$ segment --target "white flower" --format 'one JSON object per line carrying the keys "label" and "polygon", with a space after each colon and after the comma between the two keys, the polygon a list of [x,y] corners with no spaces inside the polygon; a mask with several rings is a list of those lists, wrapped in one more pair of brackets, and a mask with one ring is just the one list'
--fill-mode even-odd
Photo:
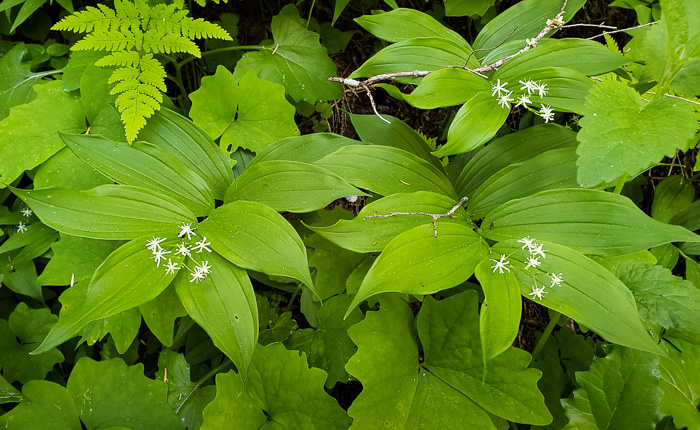
{"label": "white flower", "polygon": [[520,89],[521,90],[527,90],[529,96],[532,93],[537,90],[537,84],[529,78],[528,77],[527,81],[519,80],[519,83],[523,85]]}
{"label": "white flower", "polygon": [[191,256],[191,251],[189,247],[183,242],[182,242],[178,244],[177,245],[177,249],[175,253],[175,255]]}
{"label": "white flower", "polygon": [[514,101],[510,96],[512,95],[512,91],[508,91],[499,97],[498,103],[501,108],[506,108],[510,109],[510,105],[509,103]]}
{"label": "white flower", "polygon": [[491,95],[494,96],[501,97],[502,93],[506,93],[508,92],[506,88],[508,84],[508,82],[503,82],[505,83],[501,84],[500,79],[497,79],[497,83],[496,84],[492,84],[492,91]]}
{"label": "white flower", "polygon": [[212,252],[212,250],[206,246],[211,244],[211,242],[206,242],[206,236],[204,236],[202,240],[198,242],[196,242],[194,247],[192,247],[192,250],[196,250],[198,254],[205,250],[209,252]]}
{"label": "white flower", "polygon": [[202,261],[199,266],[195,266],[195,270],[200,272],[205,275],[211,273],[211,265],[209,265],[208,261]]}
{"label": "white flower", "polygon": [[549,19],[546,21],[546,25],[549,26],[553,26],[560,27],[564,25],[566,23],[560,18],[557,18],[553,19]]}
{"label": "white flower", "polygon": [[33,214],[32,210],[27,207],[25,209],[21,210],[21,212],[25,217],[29,217]]}
{"label": "white flower", "polygon": [[517,241],[520,243],[525,244],[520,248],[524,250],[527,246],[528,250],[530,250],[536,246],[535,241],[536,240],[532,239],[528,236]]}
{"label": "white flower", "polygon": [[530,253],[533,257],[534,256],[540,255],[542,258],[546,258],[545,252],[549,251],[543,249],[543,244],[540,244],[531,248],[530,249]]}
{"label": "white flower", "polygon": [[534,37],[533,39],[526,38],[526,44],[529,46],[536,46],[537,42]]}
{"label": "white flower", "polygon": [[556,285],[556,286],[560,287],[561,286],[561,282],[563,282],[562,273],[557,274],[553,273],[549,274],[551,278],[551,282],[550,288]]}
{"label": "white flower", "polygon": [[531,267],[535,267],[535,268],[541,264],[541,263],[537,257],[530,256],[527,260],[527,264],[525,268],[526,269],[530,268]]}
{"label": "white flower", "polygon": [[187,235],[187,239],[190,240],[192,236],[196,236],[191,226],[191,223],[189,223],[185,224],[183,221],[182,225],[178,226],[181,229],[179,235],[178,233],[178,237],[182,237],[186,235]]}
{"label": "white flower", "polygon": [[544,106],[546,105],[541,104],[541,108],[539,112],[539,115],[544,119],[546,123],[550,121],[554,118],[554,115],[553,110],[550,105]]}
{"label": "white flower", "polygon": [[358,201],[359,196],[353,195],[355,196],[348,196],[344,197],[346,201],[348,201],[350,203],[354,203]]}
{"label": "white flower", "polygon": [[153,252],[154,252],[159,249],[161,249],[160,243],[166,240],[168,238],[158,238],[154,236],[153,236],[152,240],[151,240],[146,244],[146,248]]}
{"label": "white flower", "polygon": [[534,300],[535,296],[537,298],[541,301],[542,299],[542,295],[547,293],[548,292],[544,291],[544,286],[540,287],[532,286],[532,292],[527,295],[529,295],[533,297]]}
{"label": "white flower", "polygon": [[533,85],[536,85],[534,89],[538,92],[538,96],[541,98],[547,95],[547,84],[543,82],[539,81]]}
{"label": "white flower", "polygon": [[529,95],[521,94],[523,95],[520,95],[517,101],[516,107],[521,106],[526,107],[529,105],[528,104],[532,103]]}
{"label": "white flower", "polygon": [[166,275],[174,274],[175,272],[175,270],[179,270],[181,268],[179,267],[178,267],[177,263],[172,261],[169,257],[168,260],[168,264],[164,267],[166,267]]}
{"label": "white flower", "polygon": [[505,255],[501,255],[500,261],[498,261],[494,259],[489,259],[497,264],[494,264],[496,265],[490,267],[493,269],[492,273],[495,273],[497,269],[501,275],[502,274],[503,274],[505,270],[510,273],[510,269],[505,266],[510,263],[509,261],[505,261],[506,256]]}
{"label": "white flower", "polygon": [[191,277],[190,283],[197,281],[198,282],[206,277],[205,274],[198,270],[195,270],[197,271],[191,273],[192,279]]}
{"label": "white flower", "polygon": [[27,231],[27,226],[20,221],[18,226],[17,229],[17,233],[23,233]]}
{"label": "white flower", "polygon": [[166,259],[165,254],[168,254],[172,252],[170,251],[166,251],[161,248],[153,251],[153,255],[150,259],[154,259],[157,264],[157,267],[159,267],[160,262],[165,260]]}

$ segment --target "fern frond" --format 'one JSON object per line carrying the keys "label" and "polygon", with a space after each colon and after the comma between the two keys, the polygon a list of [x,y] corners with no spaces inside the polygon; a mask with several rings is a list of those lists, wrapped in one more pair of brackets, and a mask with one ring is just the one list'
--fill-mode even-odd
{"label": "fern frond", "polygon": [[148,95],[144,90],[152,87],[148,85],[139,85],[138,87],[123,93],[118,97],[115,103],[121,114],[121,119],[125,126],[127,141],[133,142],[141,129],[146,123],[146,119],[152,116],[154,112],[160,109],[160,102]]}
{"label": "fern frond", "polygon": [[133,67],[137,67],[141,59],[139,54],[135,51],[117,51],[102,58],[98,60],[95,64],[99,67],[104,67],[119,66],[124,67],[128,66]]}
{"label": "fern frond", "polygon": [[86,7],[86,11],[81,11],[67,16],[52,26],[52,30],[65,31],[70,31],[80,33],[95,31],[108,31],[114,24],[120,20],[116,15],[115,11],[102,4],[98,4],[99,9],[91,6]]}
{"label": "fern frond", "polygon": [[141,49],[142,39],[140,36],[129,31],[125,32],[116,31],[108,30],[110,31],[96,32],[89,34],[75,44],[72,49],[77,51],[80,50],[93,50],[120,51],[137,49]]}
{"label": "fern frond", "polygon": [[115,0],[114,3],[117,16],[123,18],[140,19],[140,7],[133,3],[127,0]]}
{"label": "fern frond", "polygon": [[[108,80],[108,84],[112,84],[116,82],[126,81],[130,81],[132,80],[138,83],[139,74],[139,70],[134,67],[123,67],[115,70],[112,74]],[[118,91],[112,90],[112,94],[122,92]]]}
{"label": "fern frond", "polygon": [[201,53],[197,45],[192,41],[175,33],[165,33],[161,31],[153,30],[149,29],[144,36],[143,43],[143,50],[147,52],[160,53],[158,52],[171,53],[187,53],[201,58]]}

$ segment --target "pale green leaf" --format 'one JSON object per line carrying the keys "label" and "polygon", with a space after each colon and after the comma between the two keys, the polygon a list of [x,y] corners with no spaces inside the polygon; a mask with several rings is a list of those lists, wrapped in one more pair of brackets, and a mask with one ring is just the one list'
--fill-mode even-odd
{"label": "pale green leaf", "polygon": [[448,16],[470,16],[477,15],[482,16],[495,4],[495,0],[444,0],[445,10],[445,14]]}
{"label": "pale green leaf", "polygon": [[660,387],[662,391],[660,402],[661,411],[666,415],[673,416],[674,423],[680,428],[686,427],[690,429],[700,428],[700,414],[697,407],[700,402],[700,347],[674,339],[673,343],[675,347],[667,346],[666,350],[670,357],[660,357],[659,368],[661,374]]}
{"label": "pale green leaf", "polygon": [[6,118],[10,112],[10,108],[27,103],[36,95],[32,89],[41,77],[48,73],[33,73],[30,68],[30,64],[22,63],[23,58],[27,54],[28,50],[25,44],[20,42],[15,45],[0,58],[0,120]]}
{"label": "pale green leaf", "polygon": [[82,426],[78,417],[78,410],[66,388],[53,382],[39,380],[29,382],[23,386],[22,394],[23,400],[10,411],[0,417],[0,426],[5,429],[12,430],[41,429],[46,430],[81,430]]}
{"label": "pale green leaf", "polygon": [[660,221],[668,223],[675,216],[687,209],[693,202],[695,195],[695,190],[690,180],[678,175],[673,175],[665,178],[657,185],[654,191],[654,198],[651,209],[651,217]]}
{"label": "pale green leaf", "polygon": [[345,146],[352,145],[360,145],[359,141],[353,140],[346,137],[337,135],[330,133],[315,133],[305,135],[286,138],[278,141],[257,154],[250,164],[251,165],[265,161],[278,160],[285,160],[302,162],[307,163],[313,163]]}
{"label": "pale green leaf", "polygon": [[38,167],[33,181],[35,189],[49,188],[53,187],[66,188],[76,190],[85,190],[102,185],[115,183],[103,175],[86,162],[75,156],[71,150],[67,148],[63,148]]}
{"label": "pale green leaf", "polygon": [[71,281],[78,282],[89,279],[97,268],[115,249],[125,243],[121,241],[109,241],[85,238],[62,234],[59,240],[52,245],[53,256],[42,272],[39,280],[42,285],[69,285]]}

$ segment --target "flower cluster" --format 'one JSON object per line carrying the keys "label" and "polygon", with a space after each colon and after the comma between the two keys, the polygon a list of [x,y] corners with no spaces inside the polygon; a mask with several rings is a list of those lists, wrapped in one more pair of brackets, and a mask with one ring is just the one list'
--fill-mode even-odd
{"label": "flower cluster", "polygon": [[[21,221],[20,221],[17,227],[17,233],[23,233],[27,231],[27,224],[25,224]],[[25,207],[25,209],[21,210],[22,215],[28,218],[34,213],[32,211],[29,207]]]}
{"label": "flower cluster", "polygon": [[548,91],[546,83],[539,81],[535,82],[530,77],[526,80],[519,80],[521,94],[519,94],[516,101],[513,97],[514,90],[507,90],[508,82],[502,82],[498,78],[495,84],[492,84],[491,95],[497,98],[499,106],[510,109],[512,102],[516,102],[516,107],[521,106],[535,113],[544,119],[546,123],[554,119],[554,115],[553,110],[550,105],[541,104],[540,110],[536,111],[528,106],[533,103],[530,99],[531,95],[535,94],[541,98],[546,96]]}
{"label": "flower cluster", "polygon": [[[160,244],[168,239],[153,236],[147,243],[145,247],[151,251],[152,255],[151,259],[155,261],[157,269],[162,262],[166,271],[166,275],[172,275],[183,267],[187,268],[191,273],[191,277],[190,282],[198,282],[206,278],[211,271],[211,266],[208,261],[203,260],[195,266],[193,270],[185,266],[180,266],[166,255],[174,252],[173,251],[164,249]],[[213,251],[208,247],[212,242],[208,242],[205,235],[201,240],[194,243],[194,245],[188,245],[184,240],[177,244],[174,255],[181,255],[184,257],[191,257],[193,252],[200,253],[204,251],[211,253]],[[182,238],[186,236],[188,241],[191,240],[192,236],[198,236],[194,231],[196,227],[192,228],[191,223],[183,224],[179,226],[180,230],[178,237]],[[167,264],[164,263],[167,258]]]}
{"label": "flower cluster", "polygon": [[[536,268],[541,265],[540,258],[545,259],[547,250],[543,249],[544,245],[542,244],[537,244],[535,240],[528,236],[518,240],[519,243],[523,244],[521,248],[523,250],[527,250],[529,254],[527,259],[525,268],[526,270],[531,267]],[[547,293],[544,285],[539,287],[538,287],[535,280],[535,285],[532,286],[532,292],[527,294],[542,301],[543,295]],[[562,273],[557,274],[553,273],[548,273],[551,282],[549,288],[556,286],[560,287],[563,281],[563,277]]]}

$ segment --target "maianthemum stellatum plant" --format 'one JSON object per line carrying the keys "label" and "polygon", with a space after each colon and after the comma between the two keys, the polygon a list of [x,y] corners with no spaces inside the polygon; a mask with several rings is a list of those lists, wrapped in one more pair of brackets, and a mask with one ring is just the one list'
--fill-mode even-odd
{"label": "maianthemum stellatum plant", "polygon": [[[121,0],[112,5],[88,5],[75,12],[70,2],[58,2],[72,14],[46,22],[43,45],[17,42],[0,23],[0,142],[1,222],[7,237],[0,246],[0,428],[248,429],[271,428],[313,429],[700,429],[700,237],[692,155],[698,141],[700,11],[693,0],[628,1],[620,6],[634,8],[640,25],[625,30],[632,40],[619,47],[614,26],[574,22],[586,0],[523,0],[505,9],[491,1],[449,0],[412,9],[387,1],[268,5],[275,15],[259,29],[260,45],[238,45],[239,22],[251,13],[237,5],[202,4],[208,20],[190,18],[183,4]],[[380,91],[410,107],[447,117],[437,135],[421,134],[381,104]],[[346,54],[346,44],[374,40],[373,53],[344,78],[328,53]],[[28,28],[29,3],[3,1],[0,7],[27,40],[39,40]],[[358,139],[321,131],[335,123],[335,115],[347,115]],[[592,29],[591,39],[560,36],[583,23]],[[444,23],[468,17],[470,33],[456,32]],[[373,115],[352,113],[365,101]],[[653,197],[639,185],[648,179],[655,188]],[[365,97],[340,110],[355,93]],[[536,318],[538,334],[525,334]]]}

